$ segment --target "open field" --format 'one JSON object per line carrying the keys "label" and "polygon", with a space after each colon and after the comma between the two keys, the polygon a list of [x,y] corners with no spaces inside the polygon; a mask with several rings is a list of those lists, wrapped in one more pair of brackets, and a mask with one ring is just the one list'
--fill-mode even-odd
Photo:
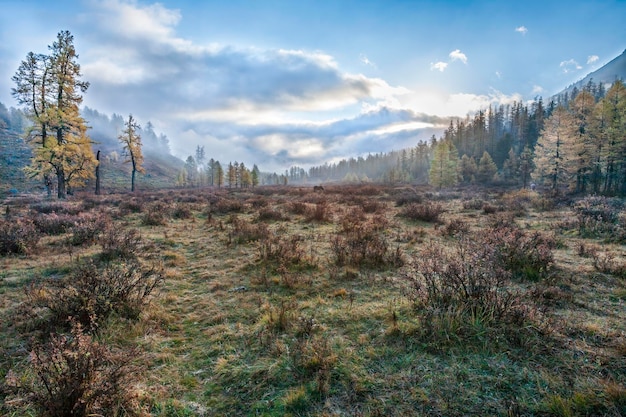
{"label": "open field", "polygon": [[327,186],[321,193],[305,187],[264,187],[246,190],[193,189],[99,196],[75,196],[65,202],[28,197],[7,198],[1,207],[7,224],[30,224],[38,236],[12,253],[0,255],[0,342],[1,416],[40,415],[32,393],[41,389],[40,370],[29,353],[50,342],[49,332],[69,332],[63,303],[75,296],[58,285],[69,277],[82,278],[78,266],[90,262],[98,272],[135,262],[155,287],[128,309],[96,309],[101,299],[92,299],[87,319],[89,339],[125,356],[129,372],[122,387],[128,401],[113,408],[118,415],[189,416],[340,416],[471,415],[626,416],[626,220],[621,200],[594,197],[555,201],[532,191],[439,190],[406,186]]}

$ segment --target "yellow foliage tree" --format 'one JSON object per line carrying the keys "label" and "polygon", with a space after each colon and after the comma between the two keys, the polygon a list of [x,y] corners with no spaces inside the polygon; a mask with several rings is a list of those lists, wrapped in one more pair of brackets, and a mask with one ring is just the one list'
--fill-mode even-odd
{"label": "yellow foliage tree", "polygon": [[130,114],[128,120],[125,124],[125,128],[122,134],[118,138],[124,145],[123,149],[127,158],[126,162],[130,162],[132,166],[131,183],[131,191],[135,192],[135,180],[137,172],[144,173],[145,171],[143,167],[143,160],[141,136],[136,132],[141,128]]}

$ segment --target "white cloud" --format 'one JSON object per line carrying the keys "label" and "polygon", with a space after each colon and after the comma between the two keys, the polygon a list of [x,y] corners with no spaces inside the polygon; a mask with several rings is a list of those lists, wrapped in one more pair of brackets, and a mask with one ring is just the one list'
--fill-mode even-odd
{"label": "white cloud", "polygon": [[536,95],[541,94],[545,91],[544,88],[538,85],[534,85],[532,89],[532,94]]}
{"label": "white cloud", "polygon": [[432,70],[437,70],[441,72],[445,71],[448,65],[448,63],[440,61],[439,62],[433,63],[430,64],[430,68],[432,72]]}
{"label": "white cloud", "polygon": [[449,53],[450,61],[452,62],[458,60],[464,63],[465,64],[467,64],[468,58],[467,60],[467,56],[458,49],[457,49]]}
{"label": "white cloud", "polygon": [[371,67],[376,68],[377,68],[377,65],[371,61],[369,59],[365,54],[360,54],[360,61],[364,64]]}
{"label": "white cloud", "polygon": [[587,60],[587,64],[592,64],[598,61],[599,60],[599,56],[595,55],[590,55]]}
{"label": "white cloud", "polygon": [[516,27],[515,30],[517,32],[522,34],[523,35],[527,35],[525,34],[529,31],[528,30],[525,26],[521,25],[523,26]]}
{"label": "white cloud", "polygon": [[571,60],[563,61],[559,64],[564,73],[568,73],[582,69],[582,67],[578,62],[573,59],[569,59]]}
{"label": "white cloud", "polygon": [[501,73],[499,72],[501,71],[496,71],[495,74],[498,79],[501,79],[502,77]]}

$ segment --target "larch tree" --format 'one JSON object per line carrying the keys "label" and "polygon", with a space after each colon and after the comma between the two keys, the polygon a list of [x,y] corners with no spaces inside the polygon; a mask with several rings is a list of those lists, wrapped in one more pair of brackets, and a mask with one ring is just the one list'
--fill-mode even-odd
{"label": "larch tree", "polygon": [[144,173],[142,147],[141,137],[138,132],[140,127],[131,114],[125,123],[125,127],[122,133],[118,138],[120,142],[124,145],[123,148],[126,158],[127,158],[125,162],[129,163],[130,162],[132,166],[131,183],[131,192],[135,192],[135,181],[137,172]]}
{"label": "larch tree", "polygon": [[482,156],[480,159],[478,164],[477,179],[478,182],[484,184],[489,184],[494,180],[498,170],[496,165],[491,156],[487,151],[484,151]]}
{"label": "larch tree", "polygon": [[434,150],[434,154],[429,173],[429,181],[431,185],[441,188],[453,186],[458,183],[458,175],[459,158],[456,146],[449,140],[445,140],[438,142]]}
{"label": "larch tree", "polygon": [[92,147],[92,142],[87,135],[87,122],[80,116],[79,106],[82,102],[82,94],[89,88],[89,83],[80,80],[80,66],[77,61],[78,57],[73,42],[73,37],[69,31],[58,32],[57,39],[49,48],[50,55],[29,53],[12,79],[17,86],[11,91],[20,104],[25,106],[26,111],[32,123],[32,127],[27,132],[27,139],[33,146],[33,158],[27,170],[32,176],[39,176],[43,178],[49,191],[52,183],[51,178],[57,176],[57,198],[65,198],[72,188],[83,185],[85,181],[94,177],[94,169],[97,163]]}
{"label": "larch tree", "polygon": [[554,193],[558,194],[563,186],[571,186],[577,167],[575,162],[577,151],[577,134],[576,123],[573,117],[565,107],[559,106],[545,122],[544,128],[535,148],[535,161],[536,167],[534,175],[539,181],[547,182]]}

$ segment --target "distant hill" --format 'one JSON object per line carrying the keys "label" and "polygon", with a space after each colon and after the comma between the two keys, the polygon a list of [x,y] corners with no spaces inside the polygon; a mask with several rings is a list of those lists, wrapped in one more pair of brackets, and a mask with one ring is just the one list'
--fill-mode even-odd
{"label": "distant hill", "polygon": [[615,58],[605,65],[593,72],[589,74],[580,80],[564,89],[564,90],[554,96],[554,98],[564,95],[566,93],[570,93],[575,89],[580,90],[584,87],[591,81],[596,84],[602,83],[605,87],[608,87],[617,80],[626,80],[626,49],[622,54]]}
{"label": "distant hill", "polygon": [[31,156],[31,150],[21,137],[15,132],[0,126],[0,195],[5,195],[16,192],[21,192],[30,191],[38,185],[36,181],[28,179],[24,173],[23,168],[28,162]]}

